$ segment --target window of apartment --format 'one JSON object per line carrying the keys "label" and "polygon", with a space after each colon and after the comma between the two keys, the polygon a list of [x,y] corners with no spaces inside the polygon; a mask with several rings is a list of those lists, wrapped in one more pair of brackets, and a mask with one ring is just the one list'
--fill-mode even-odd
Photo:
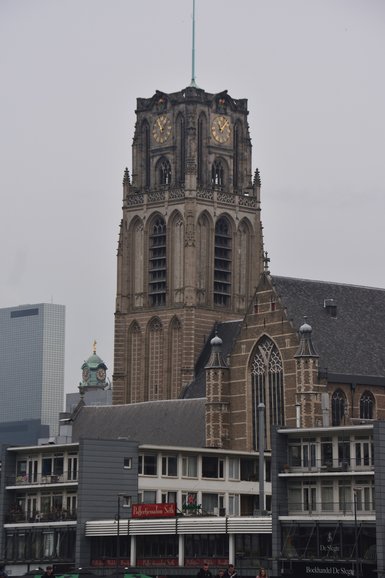
{"label": "window of apartment", "polygon": [[207,478],[215,478],[224,479],[224,459],[219,458],[214,456],[202,456],[202,477]]}
{"label": "window of apartment", "polygon": [[124,457],[123,464],[124,469],[132,469],[132,457]]}
{"label": "window of apartment", "polygon": [[146,503],[144,504],[156,503],[156,494],[157,494],[156,490],[146,490],[138,493],[140,503]]}
{"label": "window of apartment", "polygon": [[289,463],[291,467],[300,467],[307,468],[316,466],[316,442],[314,438],[304,439],[294,438],[289,443]]}
{"label": "window of apartment", "polygon": [[182,459],[182,476],[185,477],[197,478],[198,473],[197,466],[197,456],[183,456]]}
{"label": "window of apartment", "polygon": [[339,505],[339,509],[343,512],[351,512],[353,509],[353,501],[351,492],[351,488],[350,481],[340,480],[338,484]]}
{"label": "window of apartment", "polygon": [[370,480],[364,479],[360,479],[358,484],[353,488],[353,501],[355,498],[356,502],[357,511],[361,512],[364,511],[374,511],[374,499],[373,484]]}
{"label": "window of apartment", "polygon": [[304,482],[303,489],[303,510],[311,512],[317,510],[317,502],[316,495],[317,497],[316,486],[312,483],[308,482]]}
{"label": "window of apartment", "polygon": [[48,476],[55,475],[59,476],[63,474],[64,470],[64,454],[56,454],[53,456],[42,457],[42,476]]}
{"label": "window of apartment", "polygon": [[338,439],[338,459],[339,463],[338,465],[342,467],[346,466],[350,464],[350,439],[347,437],[343,437],[341,435]]}
{"label": "window of apartment", "polygon": [[230,515],[239,516],[240,514],[239,503],[240,505],[239,495],[235,494],[230,494],[228,497],[228,509],[227,514]]}
{"label": "window of apartment", "polygon": [[302,487],[299,483],[295,485],[293,484],[288,487],[288,506],[289,512],[298,511],[302,511]]}
{"label": "window of apartment", "polygon": [[332,467],[333,465],[333,449],[332,438],[330,437],[322,437],[321,440],[321,466]]}
{"label": "window of apartment", "polygon": [[198,504],[198,497],[196,492],[182,492],[182,510],[185,515],[194,515],[198,512],[201,513],[201,504]]}
{"label": "window of apartment", "polygon": [[78,455],[76,454],[70,454],[68,455],[67,466],[67,471],[68,481],[76,481],[78,476]]}
{"label": "window of apartment", "polygon": [[177,493],[175,492],[169,491],[171,492],[166,491],[161,493],[161,503],[169,503],[167,504],[173,503],[177,504]]}
{"label": "window of apartment", "polygon": [[142,475],[157,476],[157,456],[150,454],[140,454],[139,456],[138,473]]}
{"label": "window of apartment", "polygon": [[354,445],[356,466],[368,466],[372,464],[371,457],[371,448],[372,450],[371,441],[367,438],[363,437],[361,438],[356,435]]}
{"label": "window of apartment", "polygon": [[240,473],[242,481],[254,481],[258,480],[258,474],[257,476],[258,468],[258,460],[250,458],[241,458],[240,463]]}
{"label": "window of apartment", "polygon": [[162,456],[162,476],[173,477],[177,477],[178,473],[177,462],[177,457],[176,455],[172,455],[170,456]]}
{"label": "window of apartment", "polygon": [[202,493],[202,508],[203,514],[210,515],[219,515],[220,511],[224,508],[224,496],[220,494],[212,493]]}
{"label": "window of apartment", "polygon": [[322,511],[333,511],[334,509],[333,485],[332,481],[326,481],[321,483],[321,507]]}
{"label": "window of apartment", "polygon": [[228,476],[230,480],[239,480],[240,474],[240,465],[239,458],[235,458],[229,457],[228,460]]}

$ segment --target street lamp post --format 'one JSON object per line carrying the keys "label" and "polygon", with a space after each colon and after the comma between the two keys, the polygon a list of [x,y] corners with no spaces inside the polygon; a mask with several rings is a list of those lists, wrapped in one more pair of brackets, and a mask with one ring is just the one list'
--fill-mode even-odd
{"label": "street lamp post", "polygon": [[127,507],[131,506],[130,505],[130,496],[123,494],[118,494],[117,499],[117,522],[116,555],[116,578],[118,578],[119,573],[120,561],[120,518],[121,498],[127,501],[126,502]]}
{"label": "street lamp post", "polygon": [[354,516],[355,538],[355,578],[359,578],[359,570],[358,549],[358,535],[357,514],[357,489],[353,487],[353,491],[354,503],[353,501],[354,509]]}

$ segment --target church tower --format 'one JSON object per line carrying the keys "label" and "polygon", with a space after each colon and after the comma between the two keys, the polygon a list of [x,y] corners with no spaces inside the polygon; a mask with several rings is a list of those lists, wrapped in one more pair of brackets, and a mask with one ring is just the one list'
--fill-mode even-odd
{"label": "church tower", "polygon": [[121,223],[118,250],[113,403],[118,404],[178,398],[182,388],[193,380],[195,361],[215,322],[242,318],[247,310],[259,278],[263,254],[260,215],[260,181],[258,169],[252,179],[251,150],[246,99],[234,100],[225,91],[218,94],[209,94],[193,85],[179,92],[168,94],[157,91],[150,99],[137,99],[136,123],[132,149],[132,176],[126,168],[123,183],[123,215]]}

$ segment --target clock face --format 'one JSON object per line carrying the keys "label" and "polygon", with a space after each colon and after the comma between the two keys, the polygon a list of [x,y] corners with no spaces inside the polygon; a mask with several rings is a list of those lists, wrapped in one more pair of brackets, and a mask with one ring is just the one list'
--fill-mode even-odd
{"label": "clock face", "polygon": [[153,126],[153,136],[156,142],[161,144],[167,141],[171,133],[172,128],[170,118],[166,115],[160,115],[155,119]]}
{"label": "clock face", "polygon": [[231,132],[231,128],[229,119],[223,116],[217,116],[213,121],[212,125],[211,130],[212,135],[215,140],[220,143],[226,143],[230,138]]}
{"label": "clock face", "polygon": [[96,373],[96,374],[98,381],[104,381],[106,376],[106,373],[104,369],[103,368],[99,368]]}
{"label": "clock face", "polygon": [[83,381],[88,381],[89,377],[89,368],[87,367],[85,367],[82,372],[82,375]]}

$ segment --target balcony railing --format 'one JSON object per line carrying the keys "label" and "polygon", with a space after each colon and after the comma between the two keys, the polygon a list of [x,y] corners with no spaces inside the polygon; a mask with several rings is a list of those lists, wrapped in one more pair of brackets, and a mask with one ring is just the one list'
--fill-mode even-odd
{"label": "balcony railing", "polygon": [[281,506],[279,510],[279,515],[308,515],[325,516],[336,515],[339,517],[350,517],[357,515],[358,517],[375,515],[375,506],[374,502],[360,502],[355,506],[354,499],[353,501],[341,502],[329,502],[325,501],[321,502],[313,502],[311,505],[303,502],[295,502],[289,501],[288,506]]}
{"label": "balcony railing", "polygon": [[322,460],[303,460],[302,462],[299,460],[292,460],[287,463],[281,465],[280,470],[281,473],[312,472],[335,472],[358,471],[374,471],[374,461],[366,457],[361,459],[353,458]]}
{"label": "balcony railing", "polygon": [[36,485],[53,484],[73,482],[77,482],[77,472],[70,471],[72,472],[64,472],[60,474],[55,474],[45,475],[39,473],[30,475],[27,474],[10,476],[7,479],[7,485],[15,485],[19,486],[28,485]]}
{"label": "balcony railing", "polygon": [[72,521],[77,521],[77,510],[56,509],[54,511],[29,513],[21,511],[13,511],[8,513],[5,517],[5,523],[11,524],[12,523],[38,523],[49,522]]}

